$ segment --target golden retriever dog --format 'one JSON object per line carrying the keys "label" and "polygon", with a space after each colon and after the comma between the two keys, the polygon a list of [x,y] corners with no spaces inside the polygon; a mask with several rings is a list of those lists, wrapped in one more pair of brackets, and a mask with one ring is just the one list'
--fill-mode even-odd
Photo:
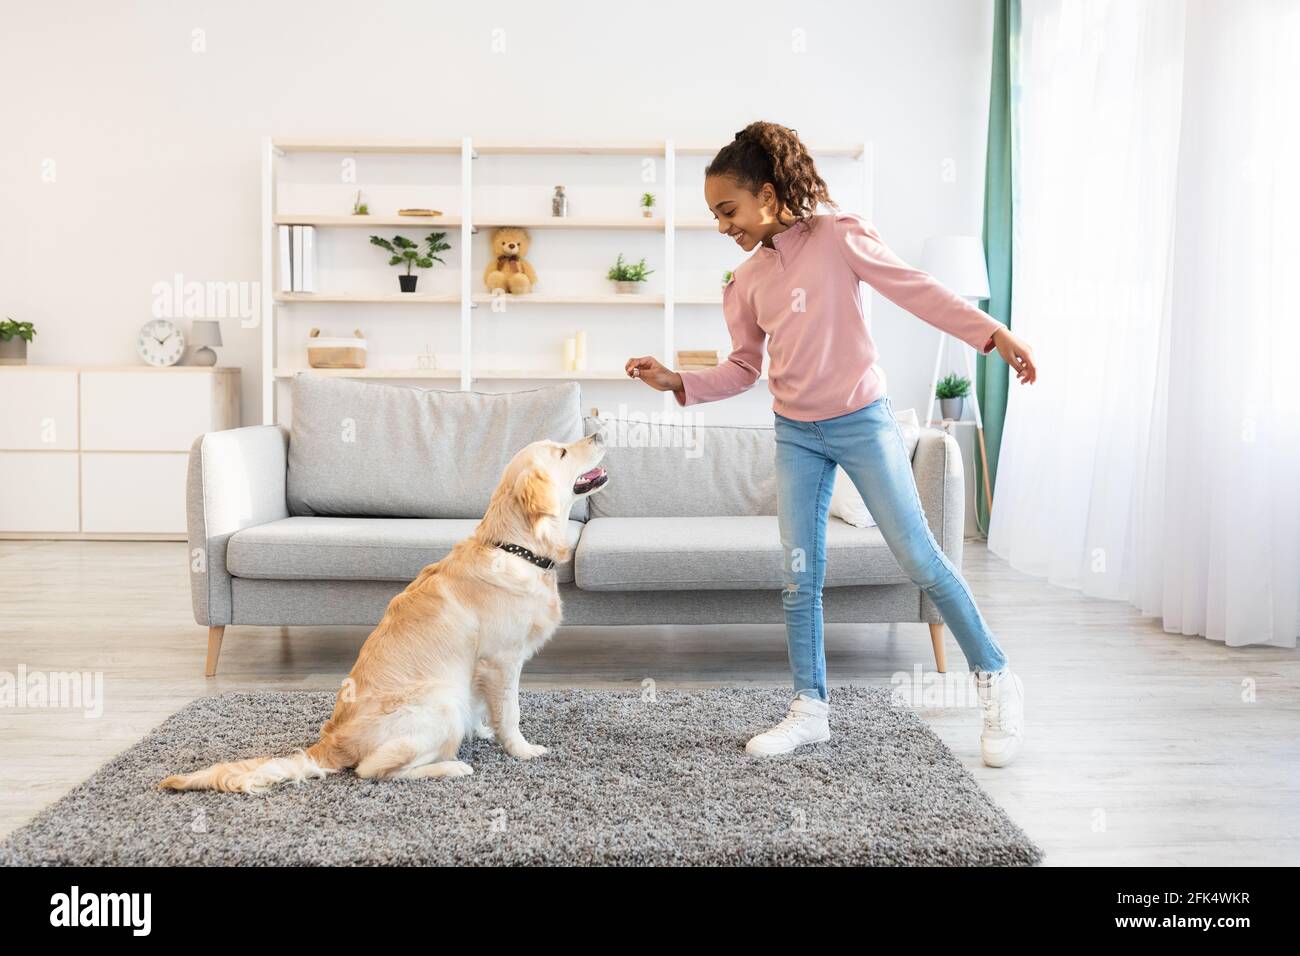
{"label": "golden retriever dog", "polygon": [[423,568],[417,578],[390,602],[383,617],[364,644],[316,744],[289,756],[253,758],[165,778],[159,786],[174,790],[214,790],[256,793],[283,782],[299,782],[350,767],[362,778],[415,779],[469,775],[473,768],[455,758],[465,736],[494,737],[508,754],[523,760],[543,755],[547,748],[526,741],[519,728],[518,684],[523,664],[550,639],[562,617],[555,565],[571,556],[566,533],[572,501],[600,489],[609,479],[598,463],[605,453],[604,438],[597,434],[566,444],[543,440],[527,445],[509,463],[473,536],[456,544],[448,556]]}

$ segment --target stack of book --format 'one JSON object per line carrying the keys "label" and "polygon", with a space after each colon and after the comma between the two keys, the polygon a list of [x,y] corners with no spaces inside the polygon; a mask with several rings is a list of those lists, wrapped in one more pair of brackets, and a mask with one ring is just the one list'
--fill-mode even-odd
{"label": "stack of book", "polygon": [[680,370],[689,370],[702,369],[719,365],[719,354],[717,350],[678,350],[676,354],[677,358],[676,366]]}
{"label": "stack of book", "polygon": [[316,292],[315,271],[315,227],[308,225],[280,225],[279,229],[280,253],[279,284],[282,292]]}

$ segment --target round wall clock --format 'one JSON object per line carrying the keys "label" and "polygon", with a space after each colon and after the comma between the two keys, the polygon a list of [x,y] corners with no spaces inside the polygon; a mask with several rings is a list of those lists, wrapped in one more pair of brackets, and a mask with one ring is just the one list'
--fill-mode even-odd
{"label": "round wall clock", "polygon": [[183,355],[185,348],[185,341],[182,332],[171,322],[165,319],[154,319],[144,325],[140,331],[137,343],[137,350],[145,362],[152,366],[163,367],[175,365]]}

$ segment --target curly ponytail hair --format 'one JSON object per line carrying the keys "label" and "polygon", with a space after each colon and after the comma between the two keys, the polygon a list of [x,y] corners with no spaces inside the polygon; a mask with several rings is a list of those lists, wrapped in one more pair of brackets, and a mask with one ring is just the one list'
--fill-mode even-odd
{"label": "curly ponytail hair", "polygon": [[772,183],[779,203],[801,220],[814,215],[819,203],[837,209],[829,194],[827,185],[818,173],[812,158],[794,130],[778,124],[756,121],[735,134],[735,139],[720,150],[705,170],[705,176],[728,175],[756,195],[764,183]]}

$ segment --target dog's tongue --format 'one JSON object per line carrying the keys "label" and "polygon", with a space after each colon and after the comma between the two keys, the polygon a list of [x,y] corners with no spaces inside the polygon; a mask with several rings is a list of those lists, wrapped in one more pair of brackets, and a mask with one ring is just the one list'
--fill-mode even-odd
{"label": "dog's tongue", "polygon": [[603,472],[603,468],[597,466],[590,470],[581,474],[578,480],[584,480],[593,479],[598,476]]}

